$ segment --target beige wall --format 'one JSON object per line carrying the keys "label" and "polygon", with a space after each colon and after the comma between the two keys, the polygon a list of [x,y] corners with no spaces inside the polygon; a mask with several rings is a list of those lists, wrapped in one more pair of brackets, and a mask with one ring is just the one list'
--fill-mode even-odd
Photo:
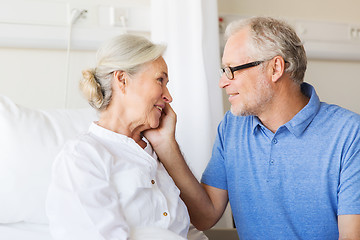
{"label": "beige wall", "polygon": [[[18,104],[29,107],[36,108],[62,108],[66,106],[70,108],[84,107],[88,106],[87,102],[83,99],[78,89],[78,82],[81,76],[81,70],[95,66],[95,60],[96,50],[82,50],[72,49],[70,53],[69,64],[69,87],[66,89],[67,69],[66,58],[67,54],[66,49],[36,49],[9,47],[0,46],[0,94],[10,97],[14,101]],[[135,0],[131,1],[125,0],[59,0],[55,1],[43,0],[0,0],[0,9],[2,4],[17,5],[21,11],[25,11],[22,7],[25,3],[32,2],[38,4],[39,7],[48,5],[55,3],[60,5],[69,4],[69,9],[77,8],[84,9],[88,9],[87,17],[78,21],[72,31],[74,34],[78,34],[77,26],[95,28],[99,26],[99,6],[112,6],[127,9],[141,7],[150,8],[150,0]],[[13,15],[17,21],[24,19],[14,10]],[[65,105],[65,100],[67,94],[69,105]],[[97,39],[95,30],[92,38]],[[43,11],[47,11],[44,7]]]}
{"label": "beige wall", "polygon": [[[64,96],[66,75],[65,70],[66,50],[13,49],[0,47],[0,93],[9,96],[17,102],[30,107],[40,107],[47,108],[64,106],[62,100]],[[218,0],[219,14],[238,14],[242,16],[265,15],[289,19],[322,21],[348,23],[360,26],[360,16],[358,12],[360,5],[360,0],[349,0],[339,1],[329,0],[295,1],[275,0],[271,1],[267,0]],[[314,85],[322,100],[340,105],[360,113],[360,95],[358,91],[360,87],[360,61],[332,61],[309,59],[308,70],[304,80]],[[96,51],[72,51],[70,61],[70,85],[72,93],[70,93],[70,107],[81,107],[87,105],[77,92],[77,85],[81,69],[93,66]],[[129,2],[125,0],[61,0],[57,2],[69,2],[77,6],[95,6],[101,4],[131,5],[136,6],[150,7],[150,0],[138,0]],[[225,104],[224,111],[229,108],[227,97],[224,96]],[[36,2],[50,2],[47,0],[36,0]],[[45,83],[40,79],[46,79]],[[52,101],[48,98],[55,99]]]}
{"label": "beige wall", "polygon": [[[292,20],[302,20],[323,21],[335,23],[349,23],[360,27],[360,16],[359,12],[360,6],[360,1],[356,0],[337,1],[333,0],[305,0],[301,1],[271,0],[273,1],[261,0],[256,1],[250,0],[218,0],[218,4],[219,14],[237,14],[243,16],[254,16],[256,15],[269,16]],[[304,80],[314,85],[322,101],[324,101],[342,106],[360,114],[360,61],[336,61],[309,59],[308,64],[308,69]],[[228,101],[225,98],[225,110],[229,109]]]}
{"label": "beige wall", "polygon": [[[1,74],[0,83],[0,93],[11,98],[15,102],[24,106],[36,108],[63,108],[64,106],[66,87],[66,50],[34,49],[24,49],[0,48],[0,70]],[[72,50],[70,57],[69,72],[70,78],[69,85],[69,107],[74,108],[89,106],[78,92],[78,82],[81,76],[81,70],[86,68],[93,67],[95,63],[95,51],[76,51]]]}
{"label": "beige wall", "polygon": [[262,15],[277,17],[296,19],[300,19],[342,22],[352,22],[360,24],[360,16],[359,12],[360,6],[360,1],[356,0],[345,0],[341,1],[335,0],[300,0],[302,1],[294,0],[256,0],[258,1],[250,0],[218,0],[218,8],[220,13],[236,14],[247,15],[247,16]]}

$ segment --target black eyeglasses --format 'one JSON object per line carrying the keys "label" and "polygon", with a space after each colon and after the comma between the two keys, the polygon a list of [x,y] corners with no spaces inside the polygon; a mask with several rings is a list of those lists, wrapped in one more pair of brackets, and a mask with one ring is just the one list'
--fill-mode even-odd
{"label": "black eyeglasses", "polygon": [[257,66],[265,61],[255,61],[253,62],[252,62],[245,64],[234,67],[227,67],[221,68],[221,73],[225,73],[225,74],[229,80],[232,80],[234,77],[234,72],[239,70],[248,68],[252,67]]}

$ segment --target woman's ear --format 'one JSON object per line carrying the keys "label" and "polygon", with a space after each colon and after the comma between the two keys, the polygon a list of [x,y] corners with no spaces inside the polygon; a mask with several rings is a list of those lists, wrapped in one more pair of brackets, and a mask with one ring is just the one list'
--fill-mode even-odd
{"label": "woman's ear", "polygon": [[114,71],[113,74],[114,81],[115,85],[119,87],[119,89],[123,92],[125,92],[125,88],[127,83],[127,76],[126,72],[122,71]]}
{"label": "woman's ear", "polygon": [[272,75],[272,81],[275,82],[283,76],[285,69],[285,63],[284,59],[280,56],[277,56],[273,58]]}

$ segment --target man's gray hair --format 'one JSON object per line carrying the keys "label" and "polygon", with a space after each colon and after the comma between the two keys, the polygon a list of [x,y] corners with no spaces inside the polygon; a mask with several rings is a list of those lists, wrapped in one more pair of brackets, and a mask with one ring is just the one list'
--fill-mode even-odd
{"label": "man's gray hair", "polygon": [[252,18],[238,20],[231,23],[227,26],[225,33],[225,38],[227,39],[241,30],[248,27],[250,32],[249,47],[251,56],[248,56],[256,60],[269,60],[276,56],[280,56],[287,62],[285,72],[290,73],[291,78],[297,83],[300,84],[303,82],[305,73],[307,66],[307,59],[305,50],[303,44],[292,27],[288,24],[286,22],[269,17],[254,17]]}

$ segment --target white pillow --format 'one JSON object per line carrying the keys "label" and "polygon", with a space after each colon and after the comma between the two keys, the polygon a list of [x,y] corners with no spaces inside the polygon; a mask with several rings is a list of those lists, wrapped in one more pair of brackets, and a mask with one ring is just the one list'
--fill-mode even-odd
{"label": "white pillow", "polygon": [[90,108],[86,109],[52,110],[39,110],[31,109],[19,106],[6,97],[0,95],[0,223],[8,223],[24,221],[35,223],[48,223],[45,213],[45,202],[46,194],[51,175],[51,166],[54,159],[62,146],[68,139],[76,137],[79,133],[87,131],[91,122],[97,119],[96,112]]}

